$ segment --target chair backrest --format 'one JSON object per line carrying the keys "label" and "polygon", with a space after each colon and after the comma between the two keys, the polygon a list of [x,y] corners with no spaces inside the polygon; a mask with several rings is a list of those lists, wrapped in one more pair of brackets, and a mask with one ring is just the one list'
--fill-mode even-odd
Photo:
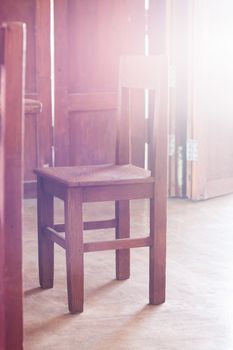
{"label": "chair backrest", "polygon": [[153,175],[157,175],[166,176],[168,122],[168,89],[167,66],[167,61],[166,57],[162,55],[156,56],[123,56],[120,62],[119,85],[119,98],[118,121],[117,150],[116,159],[118,164],[126,164],[131,162],[131,123],[133,123],[133,114],[131,117],[131,112],[130,89],[149,89],[150,106],[153,106],[149,116],[150,121],[149,125],[150,129],[147,133],[151,135],[148,149],[150,169]]}

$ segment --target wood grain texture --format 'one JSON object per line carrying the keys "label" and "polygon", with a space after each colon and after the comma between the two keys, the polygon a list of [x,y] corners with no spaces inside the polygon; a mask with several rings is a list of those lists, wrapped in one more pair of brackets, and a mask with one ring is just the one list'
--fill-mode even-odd
{"label": "wood grain texture", "polygon": [[[0,328],[0,348],[4,348],[5,344],[6,327],[5,320],[5,305],[4,300],[5,299],[4,292],[5,294],[4,288],[5,280],[4,282],[5,274],[5,252],[4,248],[5,244],[4,219],[4,199],[5,195],[4,190],[4,170],[5,166],[4,151],[5,127],[5,122],[3,118],[0,113],[1,122],[0,133],[0,163],[1,167],[0,174],[0,282],[1,280],[0,287],[0,298],[3,302],[0,303],[0,324],[2,325]],[[0,53],[1,51],[0,58],[0,77],[2,74],[2,69],[4,62],[4,39],[5,33],[3,28],[1,26],[0,31]],[[2,106],[4,104],[4,96],[2,93],[0,96]],[[1,79],[1,90],[3,90],[3,79]]]}
{"label": "wood grain texture", "polygon": [[83,255],[84,251],[83,244],[83,236],[82,213],[82,191],[79,189],[67,189],[67,193],[65,203],[65,226],[66,232],[65,236],[66,242],[66,259],[67,275],[68,297],[69,311],[72,313],[81,312],[83,311],[84,295],[84,266]]}
{"label": "wood grain texture", "polygon": [[59,167],[36,169],[35,171],[38,175],[47,179],[55,180],[59,183],[72,187],[85,186],[107,185],[111,184],[112,185],[134,183],[152,183],[154,180],[150,175],[149,171],[135,166],[130,164],[120,165],[113,165],[108,165],[85,166],[63,167]]}
{"label": "wood grain texture", "polygon": [[[83,225],[83,229],[86,230],[91,230],[108,228],[112,228],[116,226],[116,220],[114,219],[110,219],[108,220],[92,221],[84,222]],[[65,225],[63,224],[57,224],[53,226],[54,229],[59,232],[65,232]]]}
{"label": "wood grain texture", "polygon": [[[26,98],[25,100],[24,98],[24,110],[25,114],[28,113],[37,113],[41,112],[42,108],[42,105],[40,101]],[[1,113],[1,98],[0,100],[0,115]]]}
{"label": "wood grain texture", "polygon": [[[55,70],[56,74],[55,93],[55,153],[56,165],[89,165],[115,162],[116,118],[119,59],[122,53],[139,54],[144,53],[144,37],[145,27],[144,0],[114,0],[110,2],[106,0],[83,1],[79,0],[57,0],[55,4]],[[134,127],[135,137],[133,142],[137,142],[140,137],[140,130]],[[139,164],[135,150],[134,154],[135,164]],[[91,41],[91,45],[86,44]],[[91,138],[93,142],[89,142]]]}
{"label": "wood grain texture", "polygon": [[[35,13],[36,7],[35,0],[24,0],[23,2],[19,1],[11,0],[2,0],[0,3],[0,23],[10,21],[18,21],[26,23],[27,28],[26,35],[27,46],[26,55],[26,79],[25,88],[26,92],[36,92],[36,58],[35,25]],[[36,147],[36,138],[34,133],[29,132],[33,129],[36,130],[36,114],[33,114],[29,123],[26,120],[25,125],[25,136],[26,134],[24,149],[24,159],[26,164],[26,168],[24,172],[25,180],[30,181],[35,180],[32,170],[37,164]]]}
{"label": "wood grain texture", "polygon": [[40,99],[44,106],[42,110],[42,115],[39,113],[27,114],[26,118],[30,116],[30,121],[25,121],[25,145],[24,149],[25,169],[24,174],[26,183],[25,188],[26,197],[35,195],[35,176],[33,173],[33,169],[44,164],[51,164],[51,156],[52,152],[51,145],[52,134],[51,121],[51,85],[50,62],[50,13],[49,8],[50,4],[50,0],[25,0],[21,1],[9,0],[2,0],[0,3],[0,22],[11,21],[18,21],[26,23],[27,29],[26,74],[26,84],[25,88],[27,94],[36,95]]}
{"label": "wood grain texture", "polygon": [[40,286],[43,288],[53,288],[54,270],[54,244],[44,233],[44,229],[48,226],[53,226],[53,204],[53,196],[47,192],[45,192],[43,181],[43,179],[38,178],[37,183],[37,206],[38,228],[38,252],[39,270],[39,274]]}
{"label": "wood grain texture", "polygon": [[0,348],[8,350],[14,349],[19,350],[23,349],[23,316],[22,293],[22,197],[23,165],[24,107],[23,100],[25,84],[25,62],[26,44],[25,39],[26,29],[24,25],[20,23],[6,23],[3,28],[4,34],[4,51],[3,64],[1,67],[1,84],[2,100],[1,123],[1,136],[0,140],[1,156],[1,213],[0,256],[1,254],[0,267],[0,274],[1,286],[0,291],[3,305],[0,309],[1,329]]}
{"label": "wood grain texture", "polygon": [[[110,250],[121,250],[123,253],[129,249],[127,248],[135,248],[146,247],[150,246],[151,238],[149,237],[144,237],[146,238],[142,238],[126,239],[128,238],[114,240],[93,242],[84,243],[84,252],[92,252]],[[123,269],[121,272],[123,274],[121,275],[119,270],[118,279],[120,280],[125,279],[129,277],[125,272]],[[125,265],[127,273],[128,272],[127,265],[126,266]]]}
{"label": "wood grain texture", "polygon": [[36,31],[35,35],[36,41],[36,68],[37,88],[38,98],[41,102],[43,106],[42,110],[37,120],[37,135],[38,143],[37,147],[38,151],[37,158],[38,166],[52,165],[52,93],[51,55],[51,1],[47,0],[36,0]]}
{"label": "wood grain texture", "polygon": [[168,81],[167,62],[165,58],[160,63],[161,74],[160,83],[159,103],[157,99],[154,100],[159,106],[155,109],[154,122],[154,137],[153,158],[151,162],[152,168],[152,174],[156,174],[154,190],[154,198],[150,200],[150,233],[152,240],[152,245],[150,248],[150,282],[149,291],[151,304],[162,304],[165,300],[166,263],[166,238],[167,216],[167,197],[168,193],[167,186],[167,171],[168,163],[167,153],[168,135]]}
{"label": "wood grain texture", "polygon": [[144,168],[145,164],[145,153],[146,131],[147,121],[145,118],[145,92],[139,89],[131,89],[131,113],[133,117],[133,121],[131,124],[131,154],[132,154],[131,158],[132,164]]}
{"label": "wood grain texture", "polygon": [[[117,222],[115,234],[117,240],[124,238],[129,238],[130,236],[130,204],[128,200],[124,200],[126,201],[116,201],[115,204],[115,210],[116,224]],[[130,250],[128,249],[117,249],[116,252],[116,278],[119,280],[124,280],[129,278],[130,276]]]}
{"label": "wood grain texture", "polygon": [[55,94],[54,98],[55,108],[54,140],[55,160],[55,165],[69,165],[70,149],[69,131],[68,108],[68,63],[67,59],[68,49],[68,25],[67,12],[68,0],[56,0],[54,8],[54,46],[55,44],[54,53],[55,57],[54,59],[55,81]]}
{"label": "wood grain texture", "polygon": [[57,244],[64,249],[66,249],[66,242],[65,238],[54,229],[48,226],[43,229],[43,234],[46,235],[46,238]]}
{"label": "wood grain texture", "polygon": [[101,110],[99,111],[108,110],[113,110],[117,108],[117,94],[115,93],[106,93],[99,92],[95,93],[73,93],[69,94],[68,99],[68,108],[70,112],[73,111],[96,111]]}

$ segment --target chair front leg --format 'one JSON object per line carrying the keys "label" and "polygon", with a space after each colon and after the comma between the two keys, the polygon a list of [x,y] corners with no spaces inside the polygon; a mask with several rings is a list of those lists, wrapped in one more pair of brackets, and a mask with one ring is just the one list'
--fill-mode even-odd
{"label": "chair front leg", "polygon": [[44,180],[38,177],[37,186],[37,200],[38,222],[38,249],[39,271],[39,276],[40,286],[45,289],[53,287],[54,273],[54,243],[45,235],[43,231],[46,226],[53,226],[54,204],[54,199],[52,195],[45,192],[43,186],[43,182]]}
{"label": "chair front leg", "polygon": [[150,232],[152,244],[150,247],[149,275],[149,297],[150,303],[155,305],[162,304],[165,300],[166,273],[166,208],[166,198],[163,199],[164,203],[158,203],[163,200],[158,198],[155,205],[154,199],[150,199]]}
{"label": "chair front leg", "polygon": [[84,265],[83,242],[83,229],[82,206],[82,190],[75,188],[68,188],[65,200],[65,226],[66,248],[66,256],[67,278],[68,299],[69,309],[70,313],[77,313],[83,311],[84,296]]}
{"label": "chair front leg", "polygon": [[[115,205],[116,219],[116,239],[123,238],[129,238],[130,236],[130,205],[128,200],[124,200],[120,201],[116,201]],[[124,249],[120,250],[116,250],[116,278],[119,280],[124,280],[129,278],[130,276],[130,249]]]}

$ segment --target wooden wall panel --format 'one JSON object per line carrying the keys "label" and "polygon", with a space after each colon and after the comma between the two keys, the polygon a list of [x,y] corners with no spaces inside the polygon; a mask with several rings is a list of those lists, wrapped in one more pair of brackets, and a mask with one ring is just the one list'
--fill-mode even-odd
{"label": "wooden wall panel", "polygon": [[[115,157],[115,127],[113,119],[113,112],[103,111],[98,112],[86,112],[72,113],[70,115],[70,124],[71,126],[69,135],[72,149],[78,151],[70,152],[70,164],[73,165],[93,164],[110,163],[114,161]],[[103,156],[103,150],[106,150],[105,154]]]}
{"label": "wooden wall panel", "polygon": [[[56,165],[104,163],[114,161],[115,155],[114,151],[116,128],[115,124],[116,120],[118,74],[119,58],[121,54],[139,54],[144,52],[145,13],[143,0],[126,1],[120,0],[109,1],[105,0],[86,1],[58,0],[55,4],[55,140],[55,157]],[[85,109],[83,104],[79,103],[84,100],[88,101]],[[77,102],[71,105],[71,98]],[[87,148],[87,143],[93,144]],[[88,124],[89,131],[86,130]]]}
{"label": "wooden wall panel", "polygon": [[51,0],[36,0],[36,16],[35,20],[36,30],[35,36],[36,48],[36,72],[35,70],[37,84],[36,89],[38,97],[42,104],[42,112],[37,117],[37,136],[38,140],[37,147],[37,166],[42,167],[52,165],[52,146],[53,142],[52,127],[52,91],[51,78],[52,80],[51,63],[52,58],[51,55]]}
{"label": "wooden wall panel", "polygon": [[[69,36],[69,50],[68,91],[82,93],[116,92],[117,88],[117,60],[119,49],[119,21],[119,15],[120,9],[119,2],[115,1],[86,1],[86,2],[70,0],[68,10],[69,33],[72,33],[76,39],[75,46],[71,36]],[[115,117],[115,113],[110,111],[90,111],[80,113],[76,112],[72,113],[72,119],[69,117],[70,130],[75,130],[75,133],[72,132],[70,140],[70,155],[76,164],[94,164],[114,161]],[[116,36],[115,40],[112,39],[113,29],[115,29]]]}

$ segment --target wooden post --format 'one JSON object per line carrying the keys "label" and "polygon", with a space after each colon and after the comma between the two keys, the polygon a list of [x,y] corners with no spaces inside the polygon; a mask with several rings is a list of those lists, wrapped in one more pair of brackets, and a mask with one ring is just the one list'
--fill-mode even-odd
{"label": "wooden post", "polygon": [[42,288],[53,288],[54,270],[54,242],[50,240],[44,235],[43,230],[46,226],[52,227],[53,225],[54,200],[53,196],[45,192],[43,188],[43,180],[38,177],[37,182],[37,200],[38,222],[38,247],[39,269],[39,274],[40,284]]}
{"label": "wooden post", "polygon": [[51,4],[51,0],[37,0],[36,3],[36,72],[38,100],[42,102],[42,111],[38,116],[37,124],[38,136],[38,167],[52,165],[52,94],[51,87],[52,89],[51,78]]}
{"label": "wooden post", "polygon": [[168,159],[167,146],[168,118],[168,87],[167,62],[163,62],[161,66],[161,73],[162,73],[160,90],[159,95],[159,102],[155,98],[155,103],[159,103],[159,108],[155,109],[154,130],[153,142],[155,143],[155,153],[151,162],[153,164],[152,169],[152,173],[155,177],[154,194],[154,199],[150,199],[150,233],[152,241],[152,245],[150,247],[150,277],[149,296],[151,304],[162,304],[165,300],[166,267],[166,237],[167,215],[167,157]]}
{"label": "wooden post", "polygon": [[69,165],[70,161],[69,157],[70,153],[70,144],[68,132],[69,128],[68,113],[68,64],[67,60],[68,44],[68,26],[67,22],[68,0],[56,0],[54,5],[54,20],[55,60],[55,112],[54,139],[55,161],[55,165]]}
{"label": "wooden post", "polygon": [[11,23],[4,25],[3,29],[4,45],[4,52],[1,69],[1,93],[2,95],[0,149],[1,155],[1,170],[0,181],[1,187],[0,191],[1,195],[0,216],[0,275],[1,285],[0,290],[1,304],[0,313],[1,327],[0,336],[0,348],[10,350],[19,350],[23,348],[23,327],[22,284],[22,198],[23,190],[22,186],[23,176],[23,163],[24,109],[23,104],[25,63],[25,25],[18,23]]}

